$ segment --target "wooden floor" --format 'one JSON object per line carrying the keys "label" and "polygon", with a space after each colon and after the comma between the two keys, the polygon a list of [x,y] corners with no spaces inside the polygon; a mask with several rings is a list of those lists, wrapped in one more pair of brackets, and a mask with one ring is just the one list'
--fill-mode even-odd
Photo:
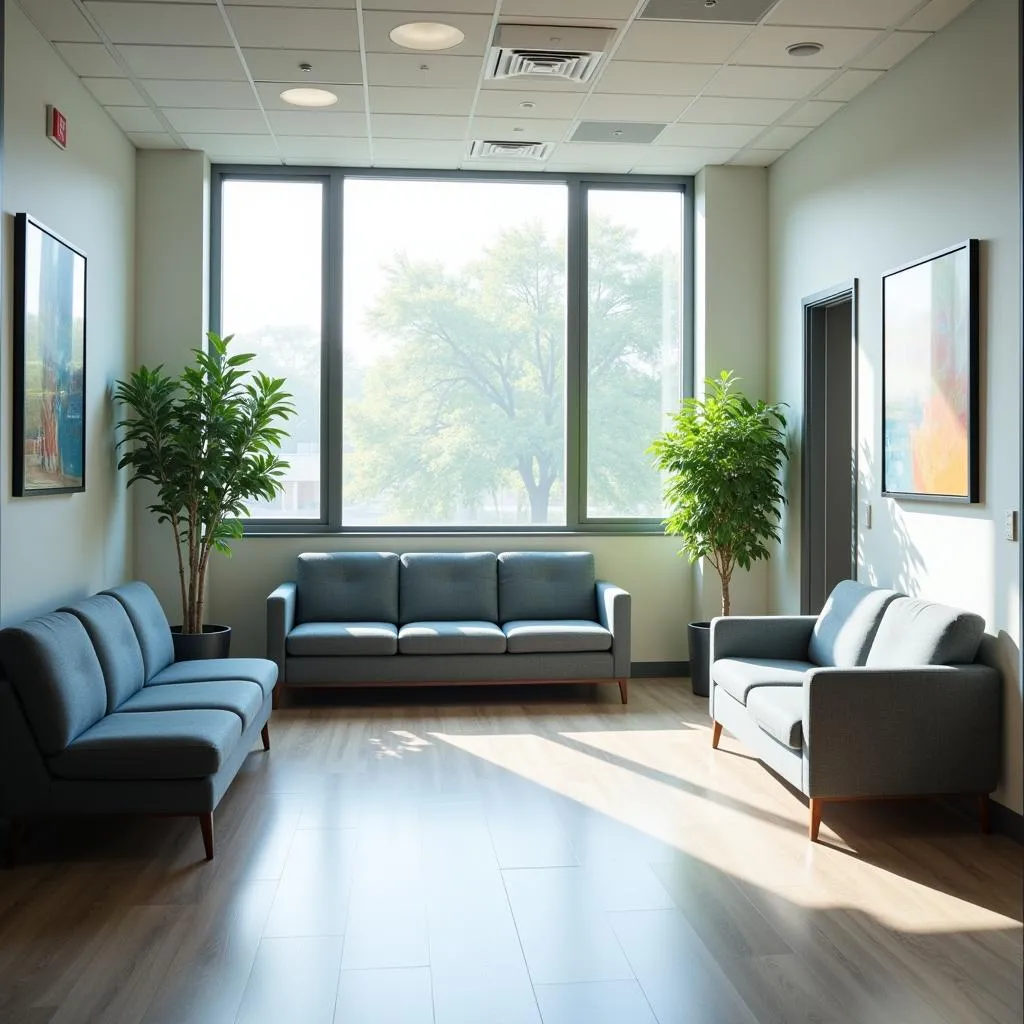
{"label": "wooden floor", "polygon": [[45,824],[29,832],[20,865],[0,874],[0,1020],[5,1024],[171,1024],[751,1024],[755,1022],[873,1024],[1020,1022],[1022,1005],[1021,848],[1005,838],[981,836],[972,821],[931,802],[827,806],[819,845],[806,842],[806,805],[727,735],[713,753],[705,703],[690,696],[685,680],[635,681],[625,708],[614,686],[430,691],[346,696],[274,712],[270,754],[254,751],[217,812],[217,858],[206,864],[196,822],[164,819]]}

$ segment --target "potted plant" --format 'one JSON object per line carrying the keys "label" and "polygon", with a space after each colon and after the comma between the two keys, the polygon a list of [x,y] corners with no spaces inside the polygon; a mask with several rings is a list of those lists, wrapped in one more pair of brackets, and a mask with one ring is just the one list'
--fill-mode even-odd
{"label": "potted plant", "polygon": [[[788,456],[783,405],[751,401],[734,388],[738,380],[731,371],[723,371],[717,379],[707,378],[704,398],[686,398],[673,418],[673,425],[650,445],[656,467],[667,475],[664,494],[670,511],[664,522],[665,533],[682,538],[680,553],[694,562],[705,557],[721,580],[722,615],[731,614],[730,586],[736,567],[748,570],[753,562],[770,557],[769,542],[779,540],[780,507],[786,502],[780,474]],[[691,675],[694,694],[708,695],[710,622],[692,622],[688,626]]]}
{"label": "potted plant", "polygon": [[231,555],[230,541],[243,535],[242,519],[248,515],[247,502],[258,498],[269,502],[282,490],[281,477],[288,464],[276,453],[286,435],[282,425],[294,412],[284,381],[246,368],[255,355],[227,353],[232,338],[209,332],[209,350],[193,349],[194,363],[177,376],[143,366],[115,385],[114,396],[129,412],[117,425],[121,435],[116,445],[122,452],[117,468],[129,467],[128,486],[146,480],[156,487],[156,500],[147,507],[173,534],[178,566],[182,612],[182,626],[173,628],[176,660],[228,656],[231,628],[203,622],[209,560],[214,550]]}

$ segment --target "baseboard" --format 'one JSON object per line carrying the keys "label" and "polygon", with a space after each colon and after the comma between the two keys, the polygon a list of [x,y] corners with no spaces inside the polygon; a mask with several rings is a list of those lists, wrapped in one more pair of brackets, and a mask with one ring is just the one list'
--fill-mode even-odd
{"label": "baseboard", "polygon": [[690,670],[688,661],[677,661],[673,662],[637,662],[631,663],[631,678],[682,677],[689,677]]}

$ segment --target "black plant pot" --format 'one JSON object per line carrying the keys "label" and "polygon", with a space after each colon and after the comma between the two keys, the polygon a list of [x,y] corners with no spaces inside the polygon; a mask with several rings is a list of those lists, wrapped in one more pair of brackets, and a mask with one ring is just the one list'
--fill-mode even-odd
{"label": "black plant pot", "polygon": [[688,623],[689,660],[692,690],[695,695],[705,697],[709,696],[710,688],[710,621]]}
{"label": "black plant pot", "polygon": [[185,634],[181,632],[182,626],[172,626],[171,631],[176,661],[201,660],[228,657],[230,649],[231,627],[220,625],[208,624],[203,626],[203,632],[198,634]]}

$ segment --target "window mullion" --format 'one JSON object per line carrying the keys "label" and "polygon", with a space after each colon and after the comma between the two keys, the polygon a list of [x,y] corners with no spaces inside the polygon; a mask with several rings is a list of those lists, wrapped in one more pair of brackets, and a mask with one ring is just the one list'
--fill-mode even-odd
{"label": "window mullion", "polygon": [[581,181],[569,181],[568,190],[566,364],[565,380],[566,394],[565,410],[566,420],[566,465],[565,469],[566,523],[569,529],[578,529],[583,522],[586,506],[586,342],[587,320],[586,285],[586,189]]}

